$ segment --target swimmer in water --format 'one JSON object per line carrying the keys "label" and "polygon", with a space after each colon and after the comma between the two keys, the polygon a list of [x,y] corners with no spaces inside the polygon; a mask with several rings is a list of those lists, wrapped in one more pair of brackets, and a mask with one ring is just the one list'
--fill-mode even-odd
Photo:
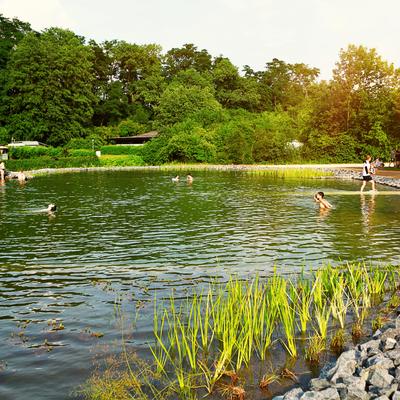
{"label": "swimmer in water", "polygon": [[193,176],[189,173],[187,176],[187,181],[188,183],[192,183],[193,181]]}
{"label": "swimmer in water", "polygon": [[18,171],[17,178],[20,183],[22,182],[26,182],[27,180],[27,178],[24,172],[22,171],[20,171],[19,173]]}
{"label": "swimmer in water", "polygon": [[180,178],[178,174],[176,177],[172,178],[172,182],[179,182]]}
{"label": "swimmer in water", "polygon": [[318,204],[319,202],[319,208],[322,209],[328,209],[332,208],[332,206],[324,197],[324,192],[318,192],[314,194],[314,199]]}
{"label": "swimmer in water", "polygon": [[55,212],[57,208],[58,207],[54,204],[49,204],[46,210],[48,212]]}

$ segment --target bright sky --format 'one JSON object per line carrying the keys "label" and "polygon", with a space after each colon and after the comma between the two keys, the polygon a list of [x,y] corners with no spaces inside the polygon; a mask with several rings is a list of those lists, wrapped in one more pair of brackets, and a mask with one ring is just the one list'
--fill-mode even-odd
{"label": "bright sky", "polygon": [[54,26],[68,28],[80,35],[100,41],[118,39],[140,44],[153,43],[160,44],[164,51],[192,42],[200,49],[206,48],[212,56],[224,55],[240,68],[246,64],[257,70],[264,68],[265,63],[276,57],[287,62],[302,62],[321,69],[321,78],[329,79],[340,50],[349,44],[364,45],[370,48],[374,47],[384,59],[400,67],[400,24],[397,19],[400,14],[400,0],[285,0],[75,0],[0,0],[0,13],[9,18],[16,17],[31,24],[34,29],[40,30]]}

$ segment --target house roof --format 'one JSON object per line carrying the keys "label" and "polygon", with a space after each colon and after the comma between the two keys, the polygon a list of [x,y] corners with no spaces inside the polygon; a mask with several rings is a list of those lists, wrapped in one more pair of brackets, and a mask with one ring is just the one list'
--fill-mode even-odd
{"label": "house roof", "polygon": [[125,141],[125,140],[127,141],[131,139],[135,140],[140,139],[150,139],[155,137],[158,136],[159,132],[157,131],[150,131],[145,133],[133,136],[115,137],[111,138],[111,140],[117,140],[121,139]]}
{"label": "house roof", "polygon": [[114,137],[109,139],[114,142],[116,144],[123,144],[127,145],[142,144],[152,139],[160,134],[156,131],[151,131],[138,135],[134,136],[118,137]]}

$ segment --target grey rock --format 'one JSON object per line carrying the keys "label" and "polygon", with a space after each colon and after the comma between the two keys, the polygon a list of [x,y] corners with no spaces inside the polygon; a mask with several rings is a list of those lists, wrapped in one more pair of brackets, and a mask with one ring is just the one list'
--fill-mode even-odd
{"label": "grey rock", "polygon": [[389,386],[384,388],[380,388],[376,386],[370,386],[368,389],[370,395],[377,396],[385,396],[389,397],[395,392],[397,388],[397,384],[395,385],[394,386],[393,384]]}
{"label": "grey rock", "polygon": [[280,396],[276,396],[271,399],[273,400],[283,400],[284,396],[282,395]]}
{"label": "grey rock", "polygon": [[391,384],[394,378],[389,374],[387,370],[380,368],[376,368],[370,372],[368,380],[368,383],[378,388],[383,389],[390,387]]}
{"label": "grey rock", "polygon": [[364,366],[368,369],[373,369],[370,367],[373,367],[378,368],[376,367],[382,368],[387,370],[393,368],[394,368],[394,363],[391,359],[386,357],[382,354],[378,354],[373,356],[369,358],[364,362]]}
{"label": "grey rock", "polygon": [[400,335],[400,322],[399,318],[397,318],[395,324],[396,327],[385,330],[385,332],[383,332],[381,336],[381,340],[383,340],[389,338],[395,339],[396,337]]}
{"label": "grey rock", "polygon": [[371,397],[370,396],[366,391],[366,383],[363,379],[359,379],[359,380],[348,385],[347,390],[347,394],[346,399],[351,400],[367,400]]}
{"label": "grey rock", "polygon": [[392,396],[392,400],[400,400],[400,391],[398,390],[394,392]]}
{"label": "grey rock", "polygon": [[383,396],[375,397],[374,400],[389,400],[389,398],[385,395],[381,395]]}
{"label": "grey rock", "polygon": [[298,400],[304,393],[302,389],[300,388],[294,388],[288,392],[284,395],[283,400]]}
{"label": "grey rock", "polygon": [[300,400],[340,400],[340,397],[338,391],[334,388],[330,388],[320,391],[310,391],[306,392],[301,396]]}
{"label": "grey rock", "polygon": [[387,357],[391,359],[396,367],[400,365],[400,348],[396,348],[394,349],[389,351],[385,353],[386,357]]}
{"label": "grey rock", "polygon": [[341,354],[338,359],[335,367],[331,371],[329,380],[333,383],[337,383],[338,379],[342,379],[350,375],[353,375],[357,366],[356,354],[356,350],[350,350]]}
{"label": "grey rock", "polygon": [[394,376],[397,381],[400,382],[400,366],[397,366],[397,367],[394,373]]}
{"label": "grey rock", "polygon": [[374,338],[372,339],[376,339],[380,338],[380,337],[382,333],[382,331],[378,329],[379,330],[376,330],[372,337]]}
{"label": "grey rock", "polygon": [[388,337],[386,338],[381,340],[380,346],[380,350],[384,352],[394,349],[397,343],[397,342],[394,338]]}
{"label": "grey rock", "polygon": [[336,364],[335,362],[327,362],[323,367],[320,373],[320,374],[319,378],[324,379],[331,379],[329,378],[333,375]]}
{"label": "grey rock", "polygon": [[327,379],[321,378],[315,378],[310,380],[310,389],[314,391],[320,391],[329,387],[330,387],[330,384]]}
{"label": "grey rock", "polygon": [[374,339],[376,340],[369,340],[369,341],[362,344],[358,345],[359,350],[362,352],[368,352],[369,349],[379,349],[380,341],[379,339]]}

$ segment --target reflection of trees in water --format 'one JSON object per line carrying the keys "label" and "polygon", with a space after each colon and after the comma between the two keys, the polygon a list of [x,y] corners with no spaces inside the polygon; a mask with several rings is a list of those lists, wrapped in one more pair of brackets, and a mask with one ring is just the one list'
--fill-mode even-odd
{"label": "reflection of trees in water", "polygon": [[368,200],[366,198],[365,194],[361,193],[360,198],[361,214],[364,233],[369,233],[371,229],[371,222],[372,216],[375,210],[376,205],[375,194],[371,194]]}

